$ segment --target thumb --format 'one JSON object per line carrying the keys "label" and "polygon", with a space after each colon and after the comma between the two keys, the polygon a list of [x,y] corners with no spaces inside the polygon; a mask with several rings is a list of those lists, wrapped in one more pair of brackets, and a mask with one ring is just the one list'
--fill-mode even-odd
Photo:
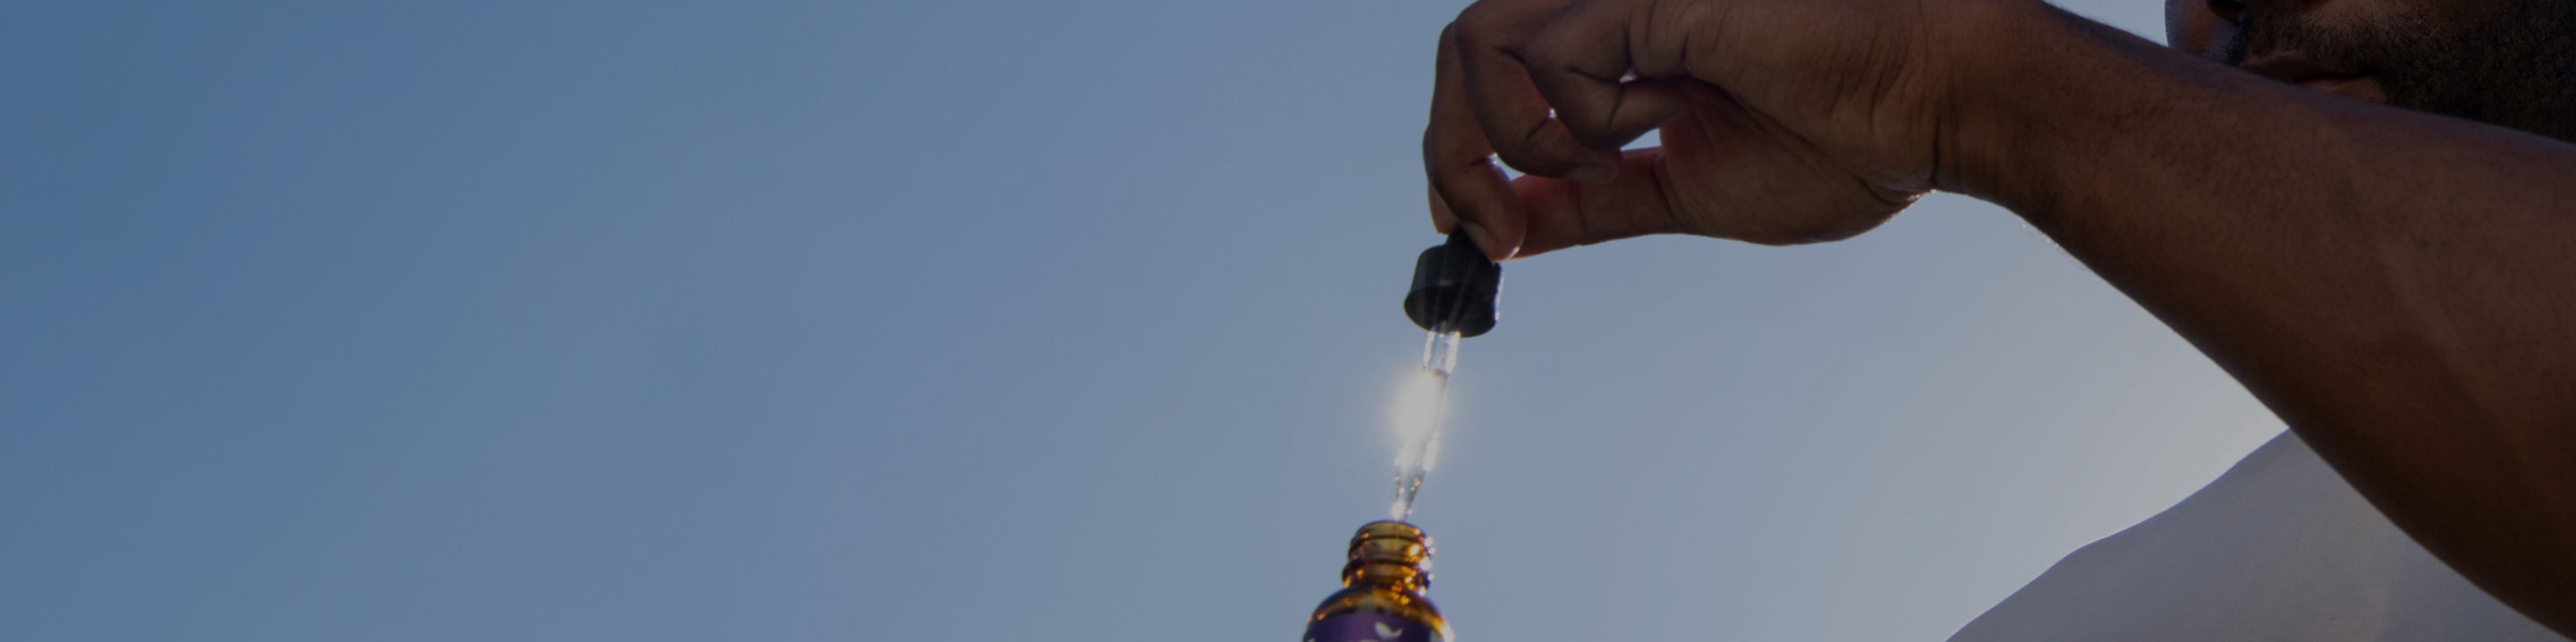
{"label": "thumb", "polygon": [[1607,181],[1587,182],[1530,175],[1513,180],[1511,186],[1527,214],[1518,256],[1528,256],[1558,249],[1639,236],[1683,231],[1673,208],[1668,187],[1670,181],[1663,148],[1657,147],[1624,151],[1616,175]]}

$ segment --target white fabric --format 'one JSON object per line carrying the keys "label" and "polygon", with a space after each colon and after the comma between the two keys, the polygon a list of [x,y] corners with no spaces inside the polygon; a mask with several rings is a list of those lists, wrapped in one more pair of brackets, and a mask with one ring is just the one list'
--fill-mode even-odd
{"label": "white fabric", "polygon": [[2344,482],[2295,436],[2285,433],[2255,451],[2208,486],[2168,510],[2126,530],[2079,549],[1951,637],[1951,642],[2167,640],[2234,642],[2560,641],[2555,635],[2478,590],[2406,537]]}

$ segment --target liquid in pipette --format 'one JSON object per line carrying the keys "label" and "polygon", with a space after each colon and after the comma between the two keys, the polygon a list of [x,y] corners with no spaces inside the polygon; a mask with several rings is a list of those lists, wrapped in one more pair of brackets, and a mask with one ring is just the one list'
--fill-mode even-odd
{"label": "liquid in pipette", "polygon": [[1428,332],[1422,366],[1407,382],[1399,397],[1396,421],[1399,441],[1391,519],[1402,521],[1409,519],[1415,499],[1429,471],[1436,464],[1445,409],[1446,384],[1456,364],[1460,333],[1442,328]]}

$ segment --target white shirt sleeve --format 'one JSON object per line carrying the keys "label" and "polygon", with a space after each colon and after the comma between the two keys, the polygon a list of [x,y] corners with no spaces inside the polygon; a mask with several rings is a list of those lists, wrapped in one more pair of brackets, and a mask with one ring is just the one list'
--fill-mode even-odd
{"label": "white shirt sleeve", "polygon": [[2079,549],[1956,633],[1950,642],[2166,640],[2220,642],[2560,641],[2559,637],[2481,592],[2406,537],[2294,436],[2286,432],[2255,451],[2208,486],[2155,517]]}

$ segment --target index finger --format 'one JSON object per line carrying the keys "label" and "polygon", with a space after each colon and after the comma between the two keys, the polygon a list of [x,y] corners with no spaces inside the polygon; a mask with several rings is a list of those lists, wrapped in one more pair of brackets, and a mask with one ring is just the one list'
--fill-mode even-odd
{"label": "index finger", "polygon": [[1526,215],[1506,176],[1493,159],[1494,151],[1469,101],[1455,42],[1458,27],[1454,23],[1442,32],[1436,56],[1437,69],[1429,123],[1424,134],[1423,151],[1426,174],[1432,191],[1432,207],[1435,225],[1444,234],[1461,225],[1490,259],[1503,260],[1515,254],[1524,234]]}
{"label": "index finger", "polygon": [[1573,0],[1480,0],[1461,12],[1454,24],[1453,42],[1467,97],[1486,138],[1503,162],[1528,174],[1585,180],[1607,179],[1616,169],[1619,158],[1615,151],[1589,149],[1567,131],[1533,81],[1533,70],[1526,60],[1529,42],[1562,14]]}
{"label": "index finger", "polygon": [[1661,71],[1681,65],[1677,51],[1636,40],[1637,13],[1644,5],[1634,0],[1579,0],[1533,38],[1525,50],[1531,81],[1555,108],[1557,118],[1567,132],[1590,148],[1618,149],[1683,111],[1684,103],[1678,88],[1665,78],[1652,76],[1629,80],[1625,77],[1638,69]]}

